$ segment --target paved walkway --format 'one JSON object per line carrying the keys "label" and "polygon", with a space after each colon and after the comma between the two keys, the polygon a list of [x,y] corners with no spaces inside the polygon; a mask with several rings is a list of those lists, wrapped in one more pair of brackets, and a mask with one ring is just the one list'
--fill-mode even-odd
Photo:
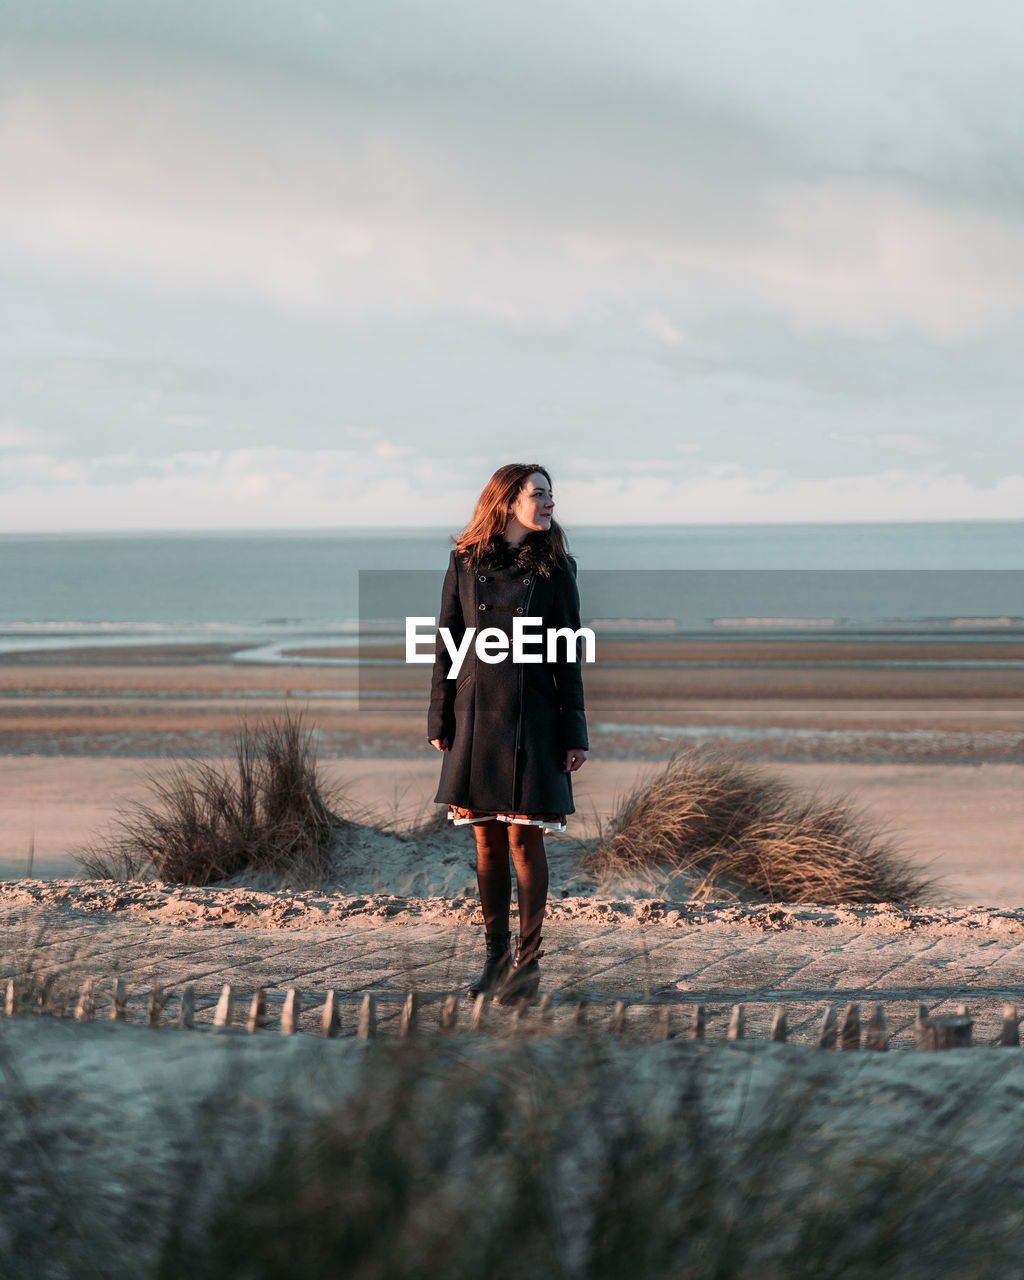
{"label": "paved walkway", "polygon": [[[884,1003],[892,1044],[909,1044],[919,1002],[937,1012],[966,1002],[975,1020],[975,1043],[985,1043],[997,1035],[1004,1003],[1024,1004],[1024,912],[975,909],[919,913],[880,909],[774,908],[694,908],[644,923],[627,913],[621,923],[556,917],[546,928],[542,991],[553,994],[555,1019],[567,1018],[582,996],[592,1022],[608,1021],[615,1001],[629,1004],[629,1033],[648,1034],[666,1004],[673,1030],[686,1030],[697,1003],[706,1005],[709,1040],[724,1037],[733,1004],[745,1004],[748,1037],[766,1037],[776,1004],[784,1006],[792,1040],[811,1042],[827,1005]],[[482,959],[480,928],[466,919],[423,919],[421,906],[407,911],[353,899],[360,913],[323,927],[225,927],[225,923],[167,924],[133,910],[83,910],[52,902],[18,902],[11,890],[0,901],[6,973],[61,974],[58,987],[71,994],[87,976],[97,980],[101,1009],[113,977],[120,974],[129,989],[129,1017],[142,1020],[150,987],[160,983],[170,994],[167,1015],[175,1017],[177,995],[187,983],[195,987],[200,1020],[209,1019],[224,983],[233,985],[241,1009],[257,987],[266,988],[272,1026],[289,987],[298,990],[305,1011],[300,1029],[315,1031],[325,993],[332,988],[341,1006],[343,1030],[354,1030],[357,1006],[368,991],[377,999],[382,1033],[395,1023],[407,991],[419,992],[425,1021],[435,1021],[441,1001],[475,976]],[[209,891],[183,891],[207,902]]]}

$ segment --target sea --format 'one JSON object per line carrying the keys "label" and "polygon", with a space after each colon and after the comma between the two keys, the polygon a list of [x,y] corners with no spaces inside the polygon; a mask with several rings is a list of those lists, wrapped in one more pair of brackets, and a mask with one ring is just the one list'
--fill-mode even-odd
{"label": "sea", "polygon": [[[586,527],[570,530],[570,548],[578,563],[583,617],[608,629],[744,636],[766,634],[949,636],[979,641],[1024,637],[1024,520],[983,522],[798,525],[681,525]],[[294,649],[350,638],[375,620],[383,633],[395,623],[393,607],[368,620],[367,605],[382,582],[407,612],[430,611],[437,599],[453,529],[382,529],[367,530],[0,534],[0,652],[106,646],[223,643],[236,647],[236,658],[295,663]]]}

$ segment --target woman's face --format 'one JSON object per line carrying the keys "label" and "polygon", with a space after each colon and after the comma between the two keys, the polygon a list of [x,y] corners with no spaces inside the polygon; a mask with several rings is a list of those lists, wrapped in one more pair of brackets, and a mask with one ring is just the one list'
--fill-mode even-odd
{"label": "woman's face", "polygon": [[529,531],[547,531],[550,527],[554,505],[554,499],[546,477],[540,472],[534,472],[527,479],[518,492],[511,514],[512,518]]}

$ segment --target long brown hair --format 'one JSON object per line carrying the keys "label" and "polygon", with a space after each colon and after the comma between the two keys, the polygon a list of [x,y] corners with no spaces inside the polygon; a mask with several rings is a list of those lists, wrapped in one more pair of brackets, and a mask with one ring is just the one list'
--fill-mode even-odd
{"label": "long brown hair", "polygon": [[[551,476],[542,464],[507,464],[496,471],[484,487],[478,499],[471,519],[459,536],[452,539],[457,553],[469,562],[476,561],[492,539],[504,533],[508,524],[511,508],[519,491],[532,473],[541,473],[551,487]],[[562,560],[568,555],[568,550],[564,531],[552,517],[549,530],[537,531],[529,535],[532,539],[543,540],[553,560]]]}

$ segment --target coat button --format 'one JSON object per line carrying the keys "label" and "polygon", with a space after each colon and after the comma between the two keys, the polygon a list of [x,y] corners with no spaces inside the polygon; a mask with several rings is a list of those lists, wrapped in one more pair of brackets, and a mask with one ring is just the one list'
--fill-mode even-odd
{"label": "coat button", "polygon": [[522,580],[524,585],[529,585],[530,581],[530,577],[526,577]]}
{"label": "coat button", "polygon": [[488,606],[482,603],[478,606],[479,612],[483,612],[487,611]]}
{"label": "coat button", "polygon": [[480,582],[485,582],[488,580],[486,575],[482,574],[478,576]]}
{"label": "coat button", "polygon": [[525,609],[521,606],[516,608],[516,613],[519,614],[523,614]]}

